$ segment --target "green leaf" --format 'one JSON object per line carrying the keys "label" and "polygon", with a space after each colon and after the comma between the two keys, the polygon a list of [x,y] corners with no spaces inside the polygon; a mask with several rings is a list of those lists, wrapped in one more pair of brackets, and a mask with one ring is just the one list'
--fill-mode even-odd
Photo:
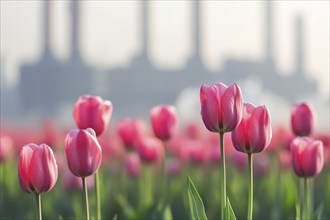
{"label": "green leaf", "polygon": [[167,205],[164,211],[164,219],[168,220],[172,220],[173,218],[170,206],[168,205]]}
{"label": "green leaf", "polygon": [[116,214],[115,214],[112,220],[117,220],[118,219],[118,215]]}
{"label": "green leaf", "polygon": [[207,220],[207,217],[205,211],[203,202],[198,192],[189,176],[188,174],[187,179],[188,194],[189,206],[192,220]]}
{"label": "green leaf", "polygon": [[127,200],[123,195],[119,194],[116,198],[117,201],[119,205],[123,211],[126,217],[129,218],[133,218],[131,217],[135,214],[133,209],[129,202]]}
{"label": "green leaf", "polygon": [[231,205],[228,196],[227,199],[227,212],[228,218],[226,219],[235,220],[236,220],[236,217]]}
{"label": "green leaf", "polygon": [[313,214],[311,217],[311,220],[320,220],[322,216],[323,208],[323,204],[321,204]]}
{"label": "green leaf", "polygon": [[299,220],[301,219],[300,210],[300,204],[301,203],[297,202],[295,207],[296,211],[296,218],[294,219]]}

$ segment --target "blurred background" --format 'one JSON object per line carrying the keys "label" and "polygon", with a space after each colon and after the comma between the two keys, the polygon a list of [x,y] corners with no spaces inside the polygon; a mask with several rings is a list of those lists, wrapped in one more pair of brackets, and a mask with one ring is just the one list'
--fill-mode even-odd
{"label": "blurred background", "polygon": [[288,123],[291,105],[296,102],[307,101],[313,106],[318,116],[318,129],[329,130],[329,1],[323,1],[1,1],[1,123],[20,125],[33,124],[50,117],[55,118],[58,124],[73,125],[71,113],[73,104],[81,94],[99,95],[114,102],[114,121],[120,118],[130,116],[147,118],[151,106],[162,103],[176,105],[179,111],[181,121],[187,121],[199,117],[199,89],[202,83],[211,84],[219,81],[227,84],[238,83],[242,90],[244,99],[257,105],[266,104],[270,109],[274,123]]}

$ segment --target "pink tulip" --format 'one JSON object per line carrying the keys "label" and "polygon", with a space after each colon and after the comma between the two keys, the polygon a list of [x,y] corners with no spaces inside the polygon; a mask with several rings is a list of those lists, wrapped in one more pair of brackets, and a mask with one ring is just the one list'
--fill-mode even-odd
{"label": "pink tulip", "polygon": [[130,152],[125,158],[125,166],[126,170],[130,176],[135,177],[140,173],[141,167],[141,161],[139,155],[135,152]]}
{"label": "pink tulip", "polygon": [[296,174],[300,177],[312,177],[318,175],[321,171],[323,167],[324,163],[324,158],[323,143],[320,141],[315,141],[310,138],[306,137],[296,137],[291,143],[292,165]]}
{"label": "pink tulip", "polygon": [[221,83],[217,83],[210,87],[206,85],[202,85],[200,90],[200,94],[201,112],[202,119],[207,129],[212,132],[229,132],[235,129],[238,125],[242,118],[243,108],[243,101],[241,92],[239,87],[235,83],[229,87]]}
{"label": "pink tulip", "polygon": [[130,118],[126,118],[121,120],[117,122],[117,132],[121,138],[127,148],[136,148],[136,144],[135,142],[139,139],[141,135],[143,135],[147,133],[147,127],[144,121],[143,121],[139,119]]}
{"label": "pink tulip", "polygon": [[244,103],[244,109],[243,118],[239,125],[232,133],[232,141],[235,149],[241,152],[248,153],[257,153],[263,151],[270,143],[272,135],[271,128],[270,118],[270,114],[268,110],[265,106],[260,106],[256,107],[248,103]]}
{"label": "pink tulip", "polygon": [[163,142],[158,139],[159,138],[151,137],[142,137],[138,142],[138,149],[141,159],[147,162],[156,162],[161,160],[164,156],[164,149]]}
{"label": "pink tulip", "polygon": [[13,156],[14,152],[14,145],[12,138],[8,136],[5,136],[1,135],[0,140],[0,163],[2,163],[9,159],[9,158]]}
{"label": "pink tulip", "polygon": [[[83,186],[81,178],[72,174],[69,170],[66,169],[63,176],[62,181],[62,185],[65,190],[72,191],[83,190]],[[88,189],[91,189],[94,185],[94,177],[93,179],[90,175],[89,177],[86,177],[86,184]]]}
{"label": "pink tulip", "polygon": [[314,128],[314,120],[315,114],[313,110],[309,105],[305,103],[301,103],[301,104],[294,105],[291,110],[291,122],[292,130],[296,136],[309,136],[312,132]]}
{"label": "pink tulip", "polygon": [[160,105],[153,107],[150,112],[150,118],[153,130],[155,136],[162,140],[167,140],[172,137],[177,127],[178,122],[176,110],[174,106],[163,105]]}
{"label": "pink tulip", "polygon": [[74,104],[73,115],[75,121],[77,125],[80,129],[93,128],[97,136],[103,133],[107,127],[110,121],[112,114],[112,104],[109,100],[104,101],[101,97],[97,96],[86,95],[80,96],[76,103]]}
{"label": "pink tulip", "polygon": [[89,176],[93,174],[97,171],[100,166],[102,158],[102,151],[93,129],[89,128],[84,130],[79,130],[75,129],[70,131],[67,135],[65,141],[65,151],[68,164],[69,168],[73,174],[80,177],[84,177]]}
{"label": "pink tulip", "polygon": [[18,166],[18,172],[19,182],[22,189],[27,192],[39,194],[42,192],[47,192],[51,190],[54,186],[57,180],[58,174],[58,170],[55,158],[52,149],[48,145],[44,144],[38,145],[30,143],[31,144],[24,145],[21,151]]}

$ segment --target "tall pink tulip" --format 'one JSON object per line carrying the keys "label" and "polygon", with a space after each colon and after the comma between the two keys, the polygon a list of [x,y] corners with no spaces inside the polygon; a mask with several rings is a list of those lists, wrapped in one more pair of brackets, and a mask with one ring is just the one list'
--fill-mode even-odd
{"label": "tall pink tulip", "polygon": [[[268,110],[265,106],[260,106],[256,107],[253,105],[248,103],[244,103],[243,117],[237,128],[233,131],[231,135],[233,144],[236,150],[247,154],[248,158],[249,174],[249,189],[248,210],[248,214],[247,219],[252,220],[253,202],[253,162],[252,153],[258,153],[264,150],[270,143],[272,135],[271,129],[270,114]],[[260,164],[264,164],[265,160]],[[260,166],[266,168],[268,166]]]}
{"label": "tall pink tulip", "polygon": [[100,166],[102,158],[102,151],[98,141],[95,133],[93,129],[89,128],[84,130],[79,130],[75,129],[70,131],[67,135],[65,141],[65,151],[68,164],[69,168],[74,175],[82,177],[90,176],[96,172]]}
{"label": "tall pink tulip", "polygon": [[167,140],[172,137],[177,127],[178,121],[176,110],[174,106],[162,105],[158,105],[153,107],[150,111],[150,118],[153,130],[155,136],[162,140]]}
{"label": "tall pink tulip", "polygon": [[235,129],[238,125],[242,118],[243,102],[242,95],[239,87],[235,84],[228,87],[221,83],[217,83],[209,87],[210,86],[205,85],[201,85],[200,93],[201,113],[202,119],[207,129],[212,132],[229,132]]}
{"label": "tall pink tulip", "polygon": [[291,112],[291,122],[292,130],[296,136],[308,136],[313,132],[315,124],[315,114],[313,109],[308,104],[303,102],[304,103],[297,104],[292,107]]}
{"label": "tall pink tulip", "polygon": [[244,103],[244,109],[243,118],[239,125],[232,133],[232,141],[235,149],[241,152],[248,153],[257,153],[263,151],[270,143],[272,135],[271,128],[270,114],[268,110],[265,106],[260,106],[256,107],[248,103]]}
{"label": "tall pink tulip", "polygon": [[51,190],[54,186],[57,180],[58,174],[58,170],[55,158],[52,149],[48,145],[44,144],[38,145],[31,143],[26,145],[21,149],[18,166],[18,172],[19,182],[22,189],[27,192],[32,193],[39,194],[43,192],[47,192]]}
{"label": "tall pink tulip", "polygon": [[291,143],[292,165],[297,176],[302,177],[312,177],[318,175],[321,171],[323,167],[324,163],[324,158],[323,143],[320,141],[315,141],[310,138],[306,137],[296,137]]}
{"label": "tall pink tulip", "polygon": [[221,219],[225,219],[225,214],[227,209],[226,178],[225,160],[224,143],[224,133],[229,132],[235,129],[238,125],[242,118],[243,110],[243,102],[242,95],[240,89],[236,83],[228,87],[221,83],[217,83],[209,87],[206,85],[202,85],[200,89],[201,116],[205,126],[208,130],[212,132],[216,132],[220,134],[221,164],[221,177],[222,181],[221,188]]}
{"label": "tall pink tulip", "polygon": [[52,149],[46,144],[37,145],[32,143],[25,145],[21,149],[18,166],[18,172],[19,182],[22,189],[27,192],[35,194],[37,204],[37,208],[38,220],[42,220],[41,197],[41,193],[50,191],[54,186],[57,180],[58,174],[58,170],[55,158]]}
{"label": "tall pink tulip", "polygon": [[77,125],[80,129],[93,128],[97,136],[103,133],[107,127],[110,121],[112,114],[112,104],[109,100],[104,101],[101,97],[97,96],[86,95],[78,97],[79,98],[74,105],[73,114],[74,119]]}

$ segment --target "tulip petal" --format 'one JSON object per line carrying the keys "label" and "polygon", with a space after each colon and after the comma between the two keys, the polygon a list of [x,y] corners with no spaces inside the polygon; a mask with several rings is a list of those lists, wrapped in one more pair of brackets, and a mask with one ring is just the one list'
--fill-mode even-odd
{"label": "tulip petal", "polygon": [[218,106],[219,104],[216,95],[215,91],[214,91],[209,87],[205,85],[202,85],[200,90],[200,94],[201,112],[202,119],[207,129],[212,132],[219,132],[220,130],[219,125]]}
{"label": "tulip petal", "polygon": [[243,112],[243,102],[241,92],[239,88],[236,84],[234,84],[229,87],[228,88],[224,93],[221,100],[221,109],[219,109],[219,114],[222,114],[223,132],[229,132],[235,129],[238,125],[242,118]]}

